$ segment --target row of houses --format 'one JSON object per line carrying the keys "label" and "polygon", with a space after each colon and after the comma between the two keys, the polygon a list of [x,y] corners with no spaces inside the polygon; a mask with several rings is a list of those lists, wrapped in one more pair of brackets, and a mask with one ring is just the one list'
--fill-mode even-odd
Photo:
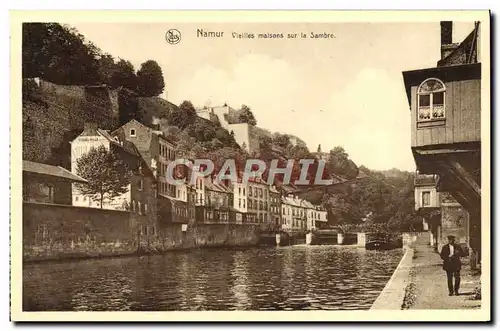
{"label": "row of houses", "polygon": [[[326,224],[327,220],[326,210],[296,196],[290,196],[286,190],[268,184],[258,177],[250,178],[246,184],[240,180],[236,183],[215,181],[212,176],[198,177],[195,183],[186,182],[178,185],[170,184],[167,180],[167,168],[172,161],[176,160],[176,144],[160,131],[145,125],[136,120],[132,120],[113,131],[101,130],[95,123],[86,123],[83,131],[71,143],[71,172],[56,166],[68,177],[57,191],[65,193],[64,203],[80,207],[125,210],[136,215],[136,220],[148,229],[172,223],[192,224],[196,222],[211,223],[242,223],[259,224],[263,230],[273,230],[296,231],[313,230]],[[100,146],[116,152],[131,171],[132,175],[126,192],[112,199],[106,198],[102,201],[82,192],[81,186],[86,184],[84,179],[76,175],[78,160],[92,149]],[[37,181],[32,177],[26,183],[26,187],[33,186]],[[195,169],[185,169],[185,175],[188,179]],[[30,162],[31,166],[48,167],[53,167]],[[40,202],[40,198],[34,198],[32,194],[28,199]],[[50,202],[51,198],[46,198],[43,202]]]}

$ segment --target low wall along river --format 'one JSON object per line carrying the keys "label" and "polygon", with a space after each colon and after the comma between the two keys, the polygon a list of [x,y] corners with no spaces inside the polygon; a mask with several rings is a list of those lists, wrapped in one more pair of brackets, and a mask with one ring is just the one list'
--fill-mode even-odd
{"label": "low wall along river", "polygon": [[166,225],[159,229],[149,226],[147,231],[138,231],[144,226],[131,219],[130,212],[70,206],[32,203],[23,203],[23,255],[24,261],[38,261],[58,259],[99,257],[129,255],[138,253],[161,252],[166,250],[198,247],[241,246],[256,245],[258,241],[258,230],[255,225],[221,224],[199,224],[187,226],[180,224],[172,224]]}

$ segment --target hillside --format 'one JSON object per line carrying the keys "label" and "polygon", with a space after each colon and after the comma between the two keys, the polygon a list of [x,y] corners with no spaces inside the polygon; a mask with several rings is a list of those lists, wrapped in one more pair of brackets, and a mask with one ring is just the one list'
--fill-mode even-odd
{"label": "hillside", "polygon": [[178,109],[179,107],[168,101],[159,97],[138,97],[138,113],[139,117],[144,124],[148,125],[152,124],[156,124],[154,119],[168,118],[169,114]]}
{"label": "hillside", "polygon": [[[218,121],[199,118],[192,103],[186,100],[177,106],[159,97],[165,86],[161,70],[155,61],[149,60],[143,63],[138,71],[127,61],[122,59],[116,60],[96,47],[75,30],[56,23],[29,23],[23,25],[23,105],[22,109],[23,131],[23,159],[70,168],[70,142],[81,132],[86,121],[97,122],[101,128],[112,130],[134,118],[147,125],[154,125],[177,142],[178,156],[193,158],[208,158],[215,162],[216,170],[228,159],[234,159],[241,172],[248,158],[257,158],[265,161],[269,168],[271,160],[278,159],[279,168],[285,168],[288,161],[315,157],[300,138],[286,133],[273,133],[257,126],[257,121],[249,107],[244,105],[227,116],[230,122],[236,124],[248,123],[252,128],[252,142],[258,141],[256,152],[249,153],[236,143],[234,135],[224,129]],[[358,225],[362,222],[375,227],[391,227],[399,229],[414,229],[419,223],[414,211],[413,174],[393,169],[383,172],[372,171],[365,167],[358,167],[340,145],[325,153],[327,162],[323,178],[333,177],[338,181],[355,179],[362,171],[367,177],[350,185],[339,186],[323,191],[310,198],[322,202],[329,212],[329,223],[334,224],[351,224]],[[300,177],[300,167],[296,161],[291,178],[292,182]],[[309,168],[308,179],[315,180],[317,162]],[[277,185],[283,180],[283,176],[278,176]]]}
{"label": "hillside", "polygon": [[42,80],[23,80],[23,106],[22,110],[23,128],[23,158],[30,161],[41,162],[69,167],[70,146],[69,141],[73,140],[83,129],[84,122],[90,120],[96,121],[101,124],[104,129],[111,129],[119,123],[118,102],[118,92],[100,87],[90,87],[67,85],[58,85]]}

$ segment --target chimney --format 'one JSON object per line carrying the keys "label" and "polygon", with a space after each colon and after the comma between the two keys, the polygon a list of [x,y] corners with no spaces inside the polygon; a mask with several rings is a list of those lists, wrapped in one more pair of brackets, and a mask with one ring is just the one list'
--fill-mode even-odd
{"label": "chimney", "polygon": [[445,58],[455,50],[458,46],[458,44],[453,44],[453,22],[451,21],[442,21],[440,22],[441,28],[441,59]]}
{"label": "chimney", "polygon": [[453,22],[451,21],[442,21],[440,22],[441,26],[441,45],[448,45],[454,43],[452,42]]}
{"label": "chimney", "polygon": [[85,122],[84,125],[84,132],[88,135],[97,135],[97,131],[98,127],[97,123],[93,122]]}

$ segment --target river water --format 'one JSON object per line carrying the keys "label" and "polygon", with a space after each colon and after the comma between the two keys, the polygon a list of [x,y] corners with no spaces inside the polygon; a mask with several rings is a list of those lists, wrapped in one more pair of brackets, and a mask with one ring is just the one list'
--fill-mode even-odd
{"label": "river water", "polygon": [[282,248],[206,249],[170,252],[164,255],[87,260],[72,262],[53,262],[25,265],[23,273],[23,311],[85,311],[120,310],[147,311],[180,310],[281,310],[320,309],[325,310],[368,309],[378,296],[402,257],[402,250],[377,252],[353,247],[339,246],[291,246]]}

